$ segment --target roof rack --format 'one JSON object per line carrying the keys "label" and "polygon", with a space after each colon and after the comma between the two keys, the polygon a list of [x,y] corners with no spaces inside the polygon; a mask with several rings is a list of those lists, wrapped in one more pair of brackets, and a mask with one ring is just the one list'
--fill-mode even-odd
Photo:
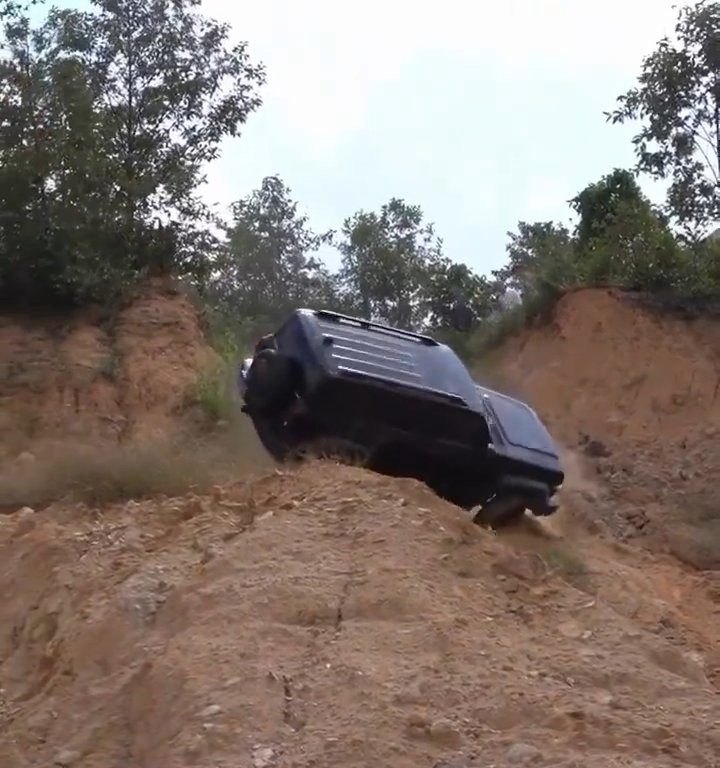
{"label": "roof rack", "polygon": [[324,319],[349,322],[354,323],[364,328],[374,329],[414,339],[427,345],[438,346],[439,342],[429,336],[375,322],[328,310],[312,310],[315,315]]}

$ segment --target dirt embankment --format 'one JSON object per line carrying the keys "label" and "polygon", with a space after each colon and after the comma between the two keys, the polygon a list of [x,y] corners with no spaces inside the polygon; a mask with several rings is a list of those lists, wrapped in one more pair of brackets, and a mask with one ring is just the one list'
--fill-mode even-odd
{"label": "dirt embankment", "polygon": [[217,489],[213,495],[151,501],[100,510],[62,507],[0,518],[0,764],[8,768],[55,765],[109,768],[119,765],[168,768],[260,766],[505,766],[712,765],[720,749],[717,590],[671,563],[597,541],[572,529],[542,532],[528,527],[499,538],[470,524],[466,516],[414,482],[383,478],[356,469],[316,463],[296,472],[269,475]]}
{"label": "dirt embankment", "polygon": [[[453,768],[526,765],[562,768],[714,766],[720,753],[720,573],[688,569],[672,555],[684,529],[707,532],[715,469],[714,324],[657,317],[611,293],[590,291],[567,296],[559,305],[552,325],[523,333],[501,350],[494,364],[512,387],[523,390],[567,446],[568,478],[558,516],[495,534],[472,525],[465,513],[438,499],[420,484],[318,461],[295,470],[243,475],[204,494],[168,495],[114,505],[58,502],[40,511],[25,509],[0,516],[0,767],[15,768],[55,765],[73,768],[281,768],[293,766],[379,766]],[[16,381],[3,391],[13,418],[38,411],[42,433],[77,428],[116,442],[120,435],[180,427],[184,390],[205,350],[191,307],[181,297],[146,295],[108,337],[91,330],[54,336],[34,327],[48,361],[60,359],[64,339],[75,338],[73,360],[99,360],[122,339],[118,378],[102,378],[99,361],[87,379],[35,378],[36,392]],[[116,431],[103,416],[116,413],[124,424]],[[1,338],[21,338],[5,323]]]}
{"label": "dirt embankment", "polygon": [[554,432],[568,447],[591,457],[596,473],[604,481],[592,512],[625,537],[643,537],[648,544],[668,550],[700,569],[720,568],[720,492],[715,481],[720,473],[720,318],[708,316],[689,319],[678,314],[662,313],[637,300],[611,290],[585,290],[565,295],[556,308],[550,323],[521,333],[504,345],[492,362],[504,381],[530,399]]}
{"label": "dirt embankment", "polygon": [[154,282],[138,293],[119,310],[105,313],[101,308],[69,315],[44,317],[0,314],[0,463],[24,451],[40,453],[54,445],[66,445],[68,441],[98,444],[164,438],[185,426],[188,400],[200,370],[213,357],[201,330],[198,311],[185,294],[171,284]]}

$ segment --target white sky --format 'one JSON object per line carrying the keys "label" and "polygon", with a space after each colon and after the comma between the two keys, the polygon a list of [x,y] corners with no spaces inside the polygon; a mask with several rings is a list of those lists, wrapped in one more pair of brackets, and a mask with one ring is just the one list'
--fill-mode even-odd
{"label": "white sky", "polygon": [[317,229],[339,228],[343,219],[360,208],[375,209],[395,195],[420,205],[445,242],[447,255],[485,272],[504,262],[507,230],[515,228],[519,219],[569,221],[568,198],[615,166],[632,166],[631,128],[606,124],[603,112],[613,108],[616,96],[634,84],[642,60],[661,36],[672,32],[676,15],[669,0],[536,0],[413,2],[409,0],[365,0],[361,3],[332,0],[264,0],[260,3],[229,4],[228,0],[203,0],[207,13],[232,24],[235,37],[248,41],[251,55],[266,64],[268,81],[263,91],[264,105],[250,119],[241,138],[227,143],[221,160],[209,172],[208,198],[225,204],[252,191],[266,174],[279,173]]}
{"label": "white sky", "polygon": [[[224,142],[222,157],[208,169],[207,199],[223,207],[256,189],[264,176],[277,173],[286,182],[317,230],[336,228],[359,208],[376,209],[395,195],[420,206],[444,240],[447,255],[486,273],[504,262],[507,231],[516,228],[518,220],[571,220],[567,200],[614,167],[632,167],[632,127],[607,124],[603,112],[613,109],[616,97],[634,85],[642,59],[662,36],[672,32],[677,12],[673,0],[455,0],[362,0],[262,0],[253,3],[224,0],[202,0],[207,13],[232,25],[234,39],[247,40],[252,59],[266,64],[267,82],[262,90],[263,106],[251,116],[240,138]],[[88,0],[54,0],[62,5],[86,6]],[[650,195],[657,198],[658,186],[644,185]]]}

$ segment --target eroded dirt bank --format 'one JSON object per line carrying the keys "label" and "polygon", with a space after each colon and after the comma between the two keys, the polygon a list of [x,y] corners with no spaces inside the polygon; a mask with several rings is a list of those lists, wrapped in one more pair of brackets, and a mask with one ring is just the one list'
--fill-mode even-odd
{"label": "eroded dirt bank", "polygon": [[720,568],[720,491],[715,480],[720,474],[720,317],[703,315],[691,320],[681,314],[656,311],[641,301],[613,290],[585,290],[567,294],[558,304],[549,323],[518,334],[502,347],[491,364],[503,382],[529,399],[548,422],[554,434],[570,448],[590,457],[601,483],[592,514],[604,520],[620,537],[633,538],[660,551],[670,551],[695,568],[703,570]]}
{"label": "eroded dirt bank", "polygon": [[720,749],[718,582],[680,570],[676,564],[593,537],[572,516],[577,494],[568,489],[565,512],[543,536],[533,525],[500,537],[480,529],[415,482],[387,479],[351,468],[317,464],[214,490],[214,495],[138,503],[99,510],[60,507],[37,514],[22,512],[0,518],[0,735],[0,764],[9,768],[40,765],[123,766],[434,766],[545,765],[549,766],[712,765]]}
{"label": "eroded dirt bank", "polygon": [[[690,321],[654,314],[613,292],[585,291],[563,298],[551,324],[513,337],[493,360],[494,372],[532,401],[564,444],[568,478],[558,516],[495,534],[472,525],[464,513],[434,497],[423,485],[322,462],[291,470],[246,473],[206,494],[164,496],[118,504],[57,502],[41,510],[19,509],[0,515],[0,767],[61,766],[88,768],[265,768],[291,766],[419,766],[455,768],[525,765],[570,768],[621,766],[715,766],[720,749],[720,577],[716,526],[719,410],[715,356],[720,336],[715,320]],[[176,292],[140,295],[108,329],[87,319],[67,327],[0,323],[5,460],[18,460],[8,435],[23,436],[40,463],[47,440],[120,443],[188,427],[187,394],[208,352],[193,306]],[[71,365],[57,368],[71,338]],[[111,368],[107,350],[121,350]]]}
{"label": "eroded dirt bank", "polygon": [[157,280],[138,292],[116,310],[108,311],[101,307],[55,316],[0,315],[0,461],[11,461],[16,454],[29,450],[39,456],[69,441],[98,444],[166,437],[184,427],[198,373],[214,358],[202,332],[198,309],[174,283]]}

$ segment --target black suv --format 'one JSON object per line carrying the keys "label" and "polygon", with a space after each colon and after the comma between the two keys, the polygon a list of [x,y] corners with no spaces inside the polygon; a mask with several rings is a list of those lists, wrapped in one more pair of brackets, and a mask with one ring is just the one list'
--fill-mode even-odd
{"label": "black suv", "polygon": [[431,337],[324,310],[296,309],[277,332],[259,340],[253,357],[242,362],[237,383],[244,401],[243,411],[249,415],[264,446],[275,459],[282,462],[306,454],[334,454],[342,460],[355,461],[383,474],[420,478],[443,498],[475,512],[474,521],[495,526],[510,522],[528,510],[537,515],[550,515],[558,508],[553,496],[565,479],[556,446],[535,412],[527,404],[477,384],[452,349]]}

